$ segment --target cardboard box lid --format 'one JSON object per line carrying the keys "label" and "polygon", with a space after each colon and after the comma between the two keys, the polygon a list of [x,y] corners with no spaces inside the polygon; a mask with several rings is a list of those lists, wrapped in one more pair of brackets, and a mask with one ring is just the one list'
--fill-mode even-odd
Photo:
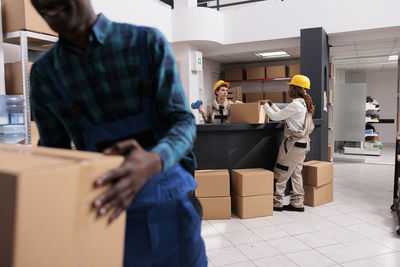
{"label": "cardboard box lid", "polygon": [[317,161],[304,162],[302,174],[303,178],[303,182],[305,185],[309,185],[318,187],[332,182],[333,180],[333,164],[329,162]]}
{"label": "cardboard box lid", "polygon": [[257,169],[246,169],[232,170],[232,191],[237,194],[241,196],[252,196],[269,194],[273,194],[273,187],[274,173],[270,171],[256,168]]}
{"label": "cardboard box lid", "polygon": [[195,173],[195,179],[197,183],[198,187],[196,188],[195,193],[197,197],[222,197],[230,195],[230,189],[229,170],[197,170]]}

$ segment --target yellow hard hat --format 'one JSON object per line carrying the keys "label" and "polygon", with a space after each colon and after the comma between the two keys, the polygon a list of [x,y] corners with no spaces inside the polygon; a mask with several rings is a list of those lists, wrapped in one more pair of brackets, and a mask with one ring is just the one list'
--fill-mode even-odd
{"label": "yellow hard hat", "polygon": [[301,87],[306,89],[310,89],[310,80],[307,76],[301,75],[296,75],[292,78],[290,83],[287,84],[292,85],[293,85]]}
{"label": "yellow hard hat", "polygon": [[220,87],[224,85],[225,85],[228,89],[230,85],[229,82],[226,82],[222,80],[219,80],[216,84],[215,82],[214,89],[214,94],[216,94],[216,90]]}

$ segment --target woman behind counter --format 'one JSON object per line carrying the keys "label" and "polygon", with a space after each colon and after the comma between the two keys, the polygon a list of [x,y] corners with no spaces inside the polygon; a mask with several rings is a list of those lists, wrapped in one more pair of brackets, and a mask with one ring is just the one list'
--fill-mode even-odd
{"label": "woman behind counter", "polygon": [[[207,106],[206,113],[200,106],[199,112],[202,116],[206,124],[207,123],[217,124],[226,123],[230,123],[230,104],[235,104],[227,99],[228,93],[229,83],[221,80],[214,85],[214,93],[216,98],[212,103]],[[243,102],[237,101],[234,103],[241,103]]]}
{"label": "woman behind counter", "polygon": [[[276,188],[274,194],[274,211],[279,211],[286,210],[304,212],[304,194],[302,174],[303,165],[306,155],[310,150],[310,140],[309,136],[314,128],[312,117],[314,113],[314,108],[311,96],[305,91],[310,89],[310,81],[308,77],[301,75],[295,75],[289,84],[290,86],[288,92],[293,101],[281,110],[270,100],[264,100],[260,101],[271,120],[285,120],[284,138],[280,147],[277,162],[274,171],[276,182]],[[293,190],[291,192],[290,201],[289,205],[283,206],[283,199],[287,182],[291,177]]]}

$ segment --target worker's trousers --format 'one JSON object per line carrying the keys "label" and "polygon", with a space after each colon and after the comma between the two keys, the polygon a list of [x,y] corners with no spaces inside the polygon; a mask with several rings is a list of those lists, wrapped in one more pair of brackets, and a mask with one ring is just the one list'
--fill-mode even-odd
{"label": "worker's trousers", "polygon": [[304,194],[302,174],[303,165],[306,155],[310,149],[310,143],[308,138],[296,139],[298,138],[284,138],[280,147],[277,162],[274,171],[276,185],[274,195],[274,207],[283,207],[283,198],[285,194],[285,190],[288,181],[291,177],[293,191],[291,191],[290,200],[292,206],[299,208],[304,207]]}

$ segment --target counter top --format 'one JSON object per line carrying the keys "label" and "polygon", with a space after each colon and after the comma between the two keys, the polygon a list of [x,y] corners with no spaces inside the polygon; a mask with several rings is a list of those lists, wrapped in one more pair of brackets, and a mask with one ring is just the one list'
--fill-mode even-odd
{"label": "counter top", "polygon": [[[284,125],[284,121],[273,121],[263,124],[197,124],[196,127],[197,127],[197,131],[229,131],[236,130],[234,131],[247,130],[256,130],[277,129],[283,129]],[[313,119],[315,126],[318,126],[322,124],[322,119]]]}

